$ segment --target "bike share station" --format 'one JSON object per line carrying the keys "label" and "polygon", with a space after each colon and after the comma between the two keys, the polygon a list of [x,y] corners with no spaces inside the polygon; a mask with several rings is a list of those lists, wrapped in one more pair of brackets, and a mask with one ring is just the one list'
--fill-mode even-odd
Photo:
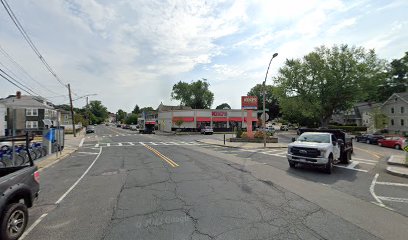
{"label": "bike share station", "polygon": [[42,145],[46,148],[47,154],[49,154],[56,153],[58,157],[58,151],[61,155],[61,151],[64,149],[65,129],[63,126],[60,126],[54,127],[51,120],[47,119],[43,120],[45,126],[52,126],[44,129],[43,132]]}

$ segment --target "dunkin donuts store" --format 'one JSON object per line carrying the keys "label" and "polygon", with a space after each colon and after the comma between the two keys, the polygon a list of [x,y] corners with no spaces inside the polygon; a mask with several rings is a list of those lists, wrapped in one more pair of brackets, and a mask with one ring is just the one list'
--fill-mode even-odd
{"label": "dunkin donuts store", "polygon": [[[205,126],[211,126],[215,132],[228,131],[232,131],[236,127],[241,127],[246,129],[248,123],[255,127],[257,123],[257,111],[252,111],[252,117],[247,115],[247,111],[239,109],[167,109],[159,107],[157,125],[158,123],[158,129],[162,131],[174,131],[179,128],[183,131],[200,131],[201,128]],[[176,122],[183,122],[180,126],[176,126]]]}

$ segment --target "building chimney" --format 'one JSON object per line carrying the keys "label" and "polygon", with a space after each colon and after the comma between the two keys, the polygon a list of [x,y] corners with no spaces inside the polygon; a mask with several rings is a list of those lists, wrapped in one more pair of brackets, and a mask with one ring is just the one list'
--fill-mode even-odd
{"label": "building chimney", "polygon": [[21,99],[21,93],[22,92],[18,91],[16,93],[16,99]]}

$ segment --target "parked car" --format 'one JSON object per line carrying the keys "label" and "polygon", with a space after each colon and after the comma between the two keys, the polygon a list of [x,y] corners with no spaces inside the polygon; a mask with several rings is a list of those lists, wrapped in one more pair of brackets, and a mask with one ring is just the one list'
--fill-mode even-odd
{"label": "parked car", "polygon": [[281,131],[288,131],[289,129],[288,125],[282,125],[280,128]]}
{"label": "parked car", "polygon": [[381,139],[378,140],[378,145],[380,146],[394,148],[398,150],[400,150],[407,145],[407,139],[403,137],[399,137],[397,136],[395,137],[388,137]]}
{"label": "parked car", "polygon": [[378,144],[378,140],[383,139],[384,137],[383,135],[371,134],[365,134],[357,136],[356,137],[356,141],[359,142],[364,142],[368,144]]}
{"label": "parked car", "polygon": [[130,130],[135,131],[139,130],[139,129],[138,125],[130,125]]}
{"label": "parked car", "polygon": [[[39,181],[40,177],[37,166],[36,167],[31,156],[30,156],[27,162],[23,165],[8,167],[4,167],[0,168],[0,239],[19,239],[27,227],[29,215],[28,208],[31,208],[38,197],[39,191]],[[12,138],[8,137],[1,139],[0,137],[0,142],[12,140],[16,142],[21,141],[29,142],[28,135],[22,136],[17,136]],[[29,150],[27,146],[26,151],[30,155]]]}
{"label": "parked car", "polygon": [[202,130],[201,131],[200,130],[201,134],[207,135],[205,134],[211,134],[209,135],[213,134],[213,128],[210,127],[210,126],[206,126],[200,129]]}
{"label": "parked car", "polygon": [[95,133],[95,129],[94,126],[90,125],[89,124],[86,128],[86,133]]}
{"label": "parked car", "polygon": [[116,127],[121,128],[123,126],[121,124],[117,124]]}
{"label": "parked car", "polygon": [[326,173],[332,173],[333,165],[341,162],[347,164],[351,159],[351,155],[353,151],[353,147],[351,139],[347,137],[346,133],[340,130],[307,129],[305,129],[305,132],[301,134],[297,140],[293,139],[293,142],[288,145],[288,150],[287,157],[290,168],[295,168],[297,163],[319,167],[323,167]]}

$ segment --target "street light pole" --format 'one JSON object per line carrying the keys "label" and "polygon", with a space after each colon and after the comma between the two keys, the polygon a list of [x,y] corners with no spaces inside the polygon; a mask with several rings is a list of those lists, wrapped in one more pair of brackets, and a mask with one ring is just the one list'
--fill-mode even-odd
{"label": "street light pole", "polygon": [[263,127],[264,135],[263,133],[264,143],[264,148],[266,148],[266,110],[265,112],[266,104],[266,98],[265,100],[266,94],[266,83],[268,72],[272,61],[277,55],[278,57],[278,53],[274,53],[270,61],[266,72],[265,79],[263,83]]}

